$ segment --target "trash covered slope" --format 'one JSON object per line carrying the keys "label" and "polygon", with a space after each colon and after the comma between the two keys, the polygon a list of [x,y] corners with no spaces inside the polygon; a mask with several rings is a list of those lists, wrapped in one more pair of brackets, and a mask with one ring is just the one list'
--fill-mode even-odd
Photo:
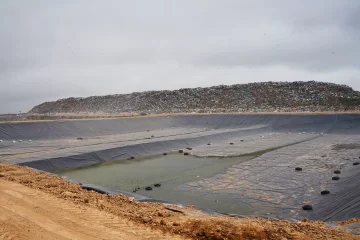
{"label": "trash covered slope", "polygon": [[310,81],[308,82],[269,82],[261,83],[239,84],[227,86],[223,85],[206,88],[189,88],[172,91],[157,91],[137,92],[130,94],[121,94],[102,96],[94,96],[86,98],[71,98],[63,99],[53,102],[47,102],[34,107],[29,114],[101,114],[137,113],[142,114],[156,113],[203,112],[250,112],[254,111],[271,112],[327,111],[335,111],[358,110],[360,105],[360,93],[347,86],[329,83]]}

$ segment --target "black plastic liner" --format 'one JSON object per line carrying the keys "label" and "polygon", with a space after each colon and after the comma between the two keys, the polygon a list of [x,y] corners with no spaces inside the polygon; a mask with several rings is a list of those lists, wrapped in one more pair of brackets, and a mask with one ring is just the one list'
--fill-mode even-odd
{"label": "black plastic liner", "polygon": [[[33,156],[26,161],[22,160],[17,163],[35,168],[40,170],[51,171],[62,168],[79,167],[113,160],[126,159],[132,156],[136,157],[163,153],[176,149],[181,149],[218,141],[222,141],[243,136],[273,131],[280,132],[314,132],[326,134],[360,135],[360,114],[316,114],[312,115],[300,114],[231,114],[213,115],[186,115],[163,117],[124,118],[114,119],[43,122],[6,123],[0,124],[0,140],[4,140],[0,144],[0,161],[5,161],[5,156],[1,154],[1,151],[18,147],[11,144],[12,140],[35,141],[50,141],[83,138],[93,138],[142,132],[146,133],[148,130],[186,128],[203,129],[207,131],[211,129],[225,129],[230,130],[206,135],[177,137],[176,139],[156,139],[151,142],[142,143],[134,142],[117,147],[113,147],[92,151],[91,147],[85,152],[77,153],[73,150],[60,156],[56,151],[51,158],[51,153],[45,156],[40,152],[38,156]],[[360,169],[355,167],[347,172],[342,171],[341,178],[331,190],[330,194],[324,196],[320,195],[314,202],[318,207],[301,215],[312,219],[329,220],[341,220],[360,216],[360,191],[358,186],[360,182]],[[97,186],[85,185],[90,189],[97,190]],[[150,200],[145,197],[135,196],[139,200]],[[18,152],[14,151],[13,158],[20,156]],[[249,128],[256,125],[260,127],[254,128]]]}
{"label": "black plastic liner", "polygon": [[278,130],[289,131],[287,130],[317,131],[340,132],[348,130],[355,130],[358,132],[360,128],[359,115],[355,114],[320,114],[316,115],[296,114],[252,114],[248,115],[236,114],[231,114],[217,115],[186,115],[163,117],[122,118],[116,119],[90,120],[57,121],[51,122],[26,122],[6,123],[0,124],[0,140],[9,140],[20,139],[24,140],[55,139],[67,138],[90,137],[111,135],[145,131],[149,129],[156,129],[178,127],[193,127],[212,128],[216,129],[221,128],[236,128],[263,124],[268,126],[274,130]]}

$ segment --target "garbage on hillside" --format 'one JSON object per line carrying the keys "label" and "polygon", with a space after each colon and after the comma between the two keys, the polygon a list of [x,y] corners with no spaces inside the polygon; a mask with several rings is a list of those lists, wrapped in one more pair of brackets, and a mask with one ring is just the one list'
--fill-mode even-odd
{"label": "garbage on hillside", "polygon": [[360,110],[360,93],[347,86],[338,84],[310,81],[308,82],[271,82],[259,83],[239,84],[227,86],[223,85],[206,88],[187,88],[171,91],[166,90],[162,91],[157,91],[137,92],[130,94],[121,94],[102,96],[95,96],[84,98],[72,98],[62,99],[55,102],[47,102],[34,107],[28,114],[55,114],[66,113],[87,114],[91,113],[106,114],[134,113],[143,115],[161,113],[211,113],[234,112],[306,112]]}

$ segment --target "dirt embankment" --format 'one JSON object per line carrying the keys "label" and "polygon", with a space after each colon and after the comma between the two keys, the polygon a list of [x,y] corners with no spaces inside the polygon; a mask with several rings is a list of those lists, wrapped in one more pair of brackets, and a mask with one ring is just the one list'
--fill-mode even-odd
{"label": "dirt embankment", "polygon": [[235,112],[237,111],[221,113],[213,112],[208,113],[190,112],[169,113],[149,114],[143,115],[139,113],[132,113],[110,114],[82,113],[60,114],[62,113],[56,114],[10,114],[0,115],[0,123],[4,123],[31,122],[44,122],[65,121],[88,120],[94,120],[120,118],[128,118],[151,117],[156,117],[190,115],[224,115],[228,114],[249,115],[265,115],[263,114],[272,115],[279,115],[283,114],[292,115],[310,115],[308,114],[317,115],[348,114],[360,114],[360,108],[344,111],[305,111],[283,112],[266,112],[262,111],[246,112]]}
{"label": "dirt embankment", "polygon": [[180,236],[176,236],[172,234],[165,234],[159,230],[155,230],[140,224],[134,223],[125,218],[119,217],[94,208],[79,205],[66,200],[60,199],[50,194],[37,190],[29,188],[17,183],[0,180],[0,239],[32,240],[45,239],[53,239],[57,240],[80,239],[92,240],[103,239],[126,239],[124,240],[143,239],[184,239]]}
{"label": "dirt embankment", "polygon": [[302,240],[309,239],[360,239],[358,236],[352,235],[341,229],[327,228],[324,223],[304,220],[294,223],[257,218],[250,218],[244,219],[221,216],[211,216],[191,208],[180,209],[173,206],[166,208],[161,203],[143,203],[122,195],[104,195],[91,191],[83,190],[79,185],[68,182],[59,177],[53,176],[24,167],[4,163],[0,163],[0,238],[27,239],[62,239],[66,238],[91,239],[177,239],[185,238],[196,239],[264,239],[276,240],[281,239],[297,239]]}

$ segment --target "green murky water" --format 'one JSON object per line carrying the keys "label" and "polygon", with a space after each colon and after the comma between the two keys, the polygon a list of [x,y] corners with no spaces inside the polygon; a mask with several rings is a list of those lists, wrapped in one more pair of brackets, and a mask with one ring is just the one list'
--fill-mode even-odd
{"label": "green murky water", "polygon": [[[211,192],[202,191],[196,192],[189,192],[181,190],[178,187],[183,184],[201,179],[215,176],[217,174],[225,172],[227,168],[238,163],[251,160],[255,156],[246,156],[227,158],[199,158],[176,153],[165,155],[159,155],[129,160],[124,160],[100,164],[88,167],[74,169],[60,170],[56,171],[57,174],[74,178],[78,180],[102,186],[111,189],[132,192],[136,187],[140,187],[137,193],[154,199],[192,205],[198,208],[205,209],[209,209],[225,213],[246,214],[263,214],[270,211],[269,209],[263,209],[256,208],[257,210],[242,202],[236,197],[230,194],[219,194]],[[147,186],[152,186],[153,191],[147,191],[143,188]],[[156,183],[161,183],[161,187],[157,188],[153,186]]]}

